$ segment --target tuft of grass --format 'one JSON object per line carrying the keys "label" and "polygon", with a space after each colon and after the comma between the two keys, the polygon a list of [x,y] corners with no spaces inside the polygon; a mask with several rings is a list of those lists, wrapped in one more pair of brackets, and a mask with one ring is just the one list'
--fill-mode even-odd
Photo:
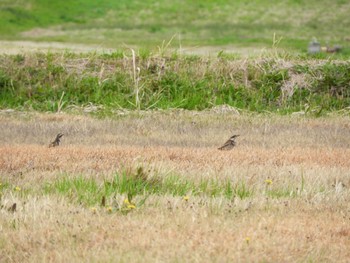
{"label": "tuft of grass", "polygon": [[77,203],[81,203],[87,205],[93,205],[97,204],[102,197],[103,193],[99,191],[99,186],[95,180],[86,178],[82,176],[78,176],[73,178],[69,178],[68,176],[63,176],[63,178],[53,183],[48,183],[45,185],[43,190],[45,194],[56,193],[60,195],[64,196],[73,201]]}
{"label": "tuft of grass", "polygon": [[288,187],[284,188],[270,189],[267,189],[266,194],[266,196],[273,198],[279,199],[280,198],[288,198],[295,197],[298,195],[298,191],[296,189],[292,189]]}
{"label": "tuft of grass", "polygon": [[251,197],[253,194],[253,190],[248,187],[246,183],[242,181],[236,184],[233,189],[233,196],[237,196],[241,199],[243,199]]}

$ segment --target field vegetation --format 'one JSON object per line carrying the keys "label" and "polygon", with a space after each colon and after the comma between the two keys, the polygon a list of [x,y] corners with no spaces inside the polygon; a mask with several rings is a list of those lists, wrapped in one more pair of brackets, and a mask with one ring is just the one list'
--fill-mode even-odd
{"label": "field vegetation", "polygon": [[[1,184],[0,188],[1,222],[0,253],[2,262],[64,261],[77,262],[82,260],[103,262],[110,261],[215,261],[348,262],[350,238],[349,177],[349,118],[345,116],[312,118],[270,115],[243,115],[202,111],[166,110],[168,111],[128,112],[113,118],[96,119],[88,116],[46,113],[1,113],[0,162]],[[233,133],[241,134],[236,148],[228,153],[216,149]],[[58,132],[64,133],[61,146],[53,148],[47,148]]]}
{"label": "field vegetation", "polygon": [[[283,1],[188,1],[120,0],[80,1],[2,0],[0,4],[0,129],[0,262],[348,262],[350,257],[350,87],[349,36],[345,29],[350,27],[350,5],[348,1],[287,0]],[[341,52],[334,54],[323,53],[312,55],[306,53],[307,45],[314,36],[325,46],[342,45]],[[241,134],[233,151],[219,151],[219,147],[233,134]],[[48,147],[59,132],[64,134],[58,147]],[[53,49],[30,52],[36,45],[40,49],[53,41]],[[72,50],[91,51],[78,54]],[[14,46],[10,52],[4,45]]]}
{"label": "field vegetation", "polygon": [[32,110],[46,112],[92,112],[99,115],[112,116],[122,110],[176,109],[202,110],[222,105],[227,105],[239,111],[260,112],[277,112],[282,114],[295,113],[318,116],[332,112],[348,114],[350,102],[350,65],[348,60],[311,58],[300,56],[291,56],[282,51],[268,52],[260,58],[243,59],[220,52],[217,57],[211,58],[175,53],[136,53],[133,49],[101,54],[91,53],[87,54],[63,53],[43,53],[7,55],[0,56],[0,109]]}
{"label": "field vegetation", "polygon": [[176,35],[173,44],[174,48],[201,46],[215,46],[244,48],[251,47],[260,49],[270,47],[274,34],[284,39],[280,42],[281,47],[300,52],[305,52],[308,44],[314,36],[324,45],[332,45],[337,44],[345,47],[344,53],[349,54],[347,46],[350,35],[346,35],[344,29],[350,27],[350,20],[348,15],[350,11],[350,5],[348,1],[341,0],[331,1],[306,1],[300,0],[270,1],[230,1],[226,0],[216,1],[192,1],[186,2],[178,0],[173,1],[167,0],[161,2],[153,0],[112,1],[108,0],[63,1],[21,0],[12,1],[2,0],[0,8],[0,33],[2,39],[13,40],[23,40],[48,41],[97,44],[103,47],[118,48],[126,45],[143,48],[153,48]]}

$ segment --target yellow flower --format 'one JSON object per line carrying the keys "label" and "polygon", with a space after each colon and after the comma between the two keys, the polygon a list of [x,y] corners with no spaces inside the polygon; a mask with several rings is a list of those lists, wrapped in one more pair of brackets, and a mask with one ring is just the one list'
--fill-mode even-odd
{"label": "yellow flower", "polygon": [[96,207],[92,207],[91,210],[94,214],[98,211],[97,210]]}
{"label": "yellow flower", "polygon": [[111,213],[112,212],[112,208],[113,207],[109,206],[106,208],[107,212]]}
{"label": "yellow flower", "polygon": [[270,185],[274,182],[270,179],[266,179],[265,182],[267,185]]}
{"label": "yellow flower", "polygon": [[126,198],[124,201],[125,206],[126,205],[129,205],[130,203],[128,199]]}
{"label": "yellow flower", "polygon": [[15,191],[21,191],[21,188],[17,186],[15,187]]}
{"label": "yellow flower", "polygon": [[185,196],[184,195],[183,200],[187,202],[189,200],[189,196]]}
{"label": "yellow flower", "polygon": [[248,244],[250,241],[250,237],[246,237],[245,240]]}
{"label": "yellow flower", "polygon": [[131,210],[131,209],[135,209],[137,207],[135,206],[136,205],[130,204],[126,207]]}

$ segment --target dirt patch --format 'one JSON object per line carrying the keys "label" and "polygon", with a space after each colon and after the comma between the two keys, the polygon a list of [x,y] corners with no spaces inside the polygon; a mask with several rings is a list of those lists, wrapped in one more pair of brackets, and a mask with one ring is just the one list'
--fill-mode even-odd
{"label": "dirt patch", "polygon": [[[74,43],[52,42],[48,42],[42,41],[38,42],[34,41],[22,40],[24,41],[0,41],[0,54],[15,54],[31,52],[45,52],[49,51],[56,52],[68,50],[68,51],[81,53],[88,52],[112,52],[116,49],[125,48],[125,46],[112,47],[110,46],[106,47],[101,44],[99,45]],[[266,52],[266,49],[238,47],[230,46],[213,47],[209,46],[197,47],[181,47],[181,49],[174,49],[176,50],[169,49],[169,52],[177,51],[181,54],[188,55],[213,56],[217,56],[218,53],[223,51],[226,53],[233,53],[245,58],[251,56],[259,56]],[[25,38],[30,38],[56,36],[65,35],[65,32],[47,29],[41,29],[37,28],[27,32],[22,33]]]}
{"label": "dirt patch", "polygon": [[67,50],[73,52],[92,52],[97,50],[102,51],[104,50],[96,45],[89,45],[70,43],[48,42],[23,41],[22,41],[0,41],[0,54],[15,54],[31,52],[35,53],[36,52],[45,52],[50,51],[54,52],[63,51]]}

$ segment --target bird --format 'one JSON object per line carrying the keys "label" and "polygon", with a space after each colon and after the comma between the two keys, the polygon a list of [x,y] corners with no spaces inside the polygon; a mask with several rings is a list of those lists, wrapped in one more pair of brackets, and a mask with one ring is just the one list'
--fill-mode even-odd
{"label": "bird", "polygon": [[49,148],[59,146],[61,138],[64,134],[60,133],[56,136],[56,139],[52,142],[49,144]]}
{"label": "bird", "polygon": [[224,145],[218,148],[220,150],[229,150],[233,149],[236,144],[235,139],[237,137],[241,135],[234,135],[232,136],[226,141]]}
{"label": "bird", "polygon": [[14,213],[16,211],[17,205],[16,203],[12,203],[14,204],[8,208],[8,211]]}

